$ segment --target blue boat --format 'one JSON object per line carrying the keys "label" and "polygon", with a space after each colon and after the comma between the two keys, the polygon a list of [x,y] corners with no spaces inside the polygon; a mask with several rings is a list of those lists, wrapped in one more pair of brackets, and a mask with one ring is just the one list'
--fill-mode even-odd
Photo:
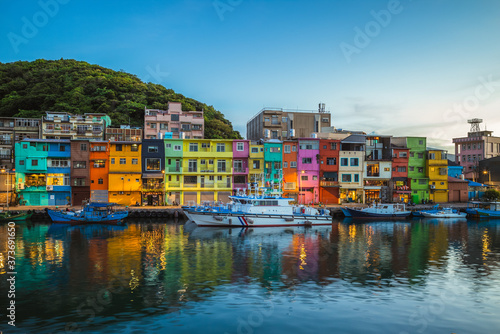
{"label": "blue boat", "polygon": [[412,211],[412,217],[416,217],[421,218],[425,217],[424,213],[430,214],[434,214],[439,212],[439,204],[437,204],[433,206],[431,210],[418,210]]}
{"label": "blue boat", "polygon": [[77,224],[81,224],[90,223],[94,224],[98,223],[105,224],[116,224],[128,216],[128,210],[115,210],[116,203],[103,203],[91,202],[85,204],[82,210],[76,211],[50,210],[49,208],[47,211],[50,217],[54,223]]}
{"label": "blue boat", "polygon": [[469,202],[466,211],[467,215],[472,218],[500,218],[500,202],[479,202],[475,201],[473,202]]}

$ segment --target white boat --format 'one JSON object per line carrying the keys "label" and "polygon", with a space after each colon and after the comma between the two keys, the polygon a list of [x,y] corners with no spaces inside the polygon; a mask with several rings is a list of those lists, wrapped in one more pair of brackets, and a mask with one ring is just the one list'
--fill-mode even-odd
{"label": "white boat", "polygon": [[346,217],[358,218],[381,219],[403,219],[409,217],[411,213],[411,211],[406,210],[404,204],[389,204],[383,203],[381,204],[376,204],[370,207],[361,209],[355,208],[343,207],[341,209]]}
{"label": "white boat", "polygon": [[432,218],[466,218],[467,214],[468,213],[462,213],[456,210],[454,210],[450,208],[444,208],[441,210],[436,211],[438,212],[426,212],[424,211],[420,213],[425,217]]}
{"label": "white boat", "polygon": [[186,206],[183,209],[188,219],[194,222],[199,226],[205,226],[214,227],[218,226],[235,227],[263,227],[296,226],[329,225],[333,222],[329,210],[323,208],[319,209],[302,205],[292,205],[289,203],[295,199],[274,196],[241,195],[237,196],[229,196],[231,202],[225,205],[208,205]]}

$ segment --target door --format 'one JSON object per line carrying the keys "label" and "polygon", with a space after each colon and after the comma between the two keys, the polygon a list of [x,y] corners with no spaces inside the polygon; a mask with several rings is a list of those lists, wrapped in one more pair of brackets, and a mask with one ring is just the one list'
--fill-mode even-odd
{"label": "door", "polygon": [[200,187],[203,188],[205,187],[205,176],[200,176]]}
{"label": "door", "polygon": [[67,205],[68,203],[68,201],[66,197],[70,195],[69,194],[65,192],[56,192],[55,195],[55,205]]}
{"label": "door", "polygon": [[40,196],[40,194],[38,193],[32,193],[28,195],[30,196],[25,196],[28,201],[29,206],[30,205],[37,206],[41,205]]}

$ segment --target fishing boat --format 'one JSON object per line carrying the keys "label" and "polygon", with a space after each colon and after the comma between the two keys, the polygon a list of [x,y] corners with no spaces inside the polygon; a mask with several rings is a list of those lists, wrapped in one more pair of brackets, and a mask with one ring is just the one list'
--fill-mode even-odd
{"label": "fishing boat", "polygon": [[303,205],[295,205],[289,204],[295,199],[282,197],[278,195],[274,196],[258,195],[245,195],[241,194],[236,196],[229,196],[231,202],[227,204],[213,205],[196,205],[182,207],[189,220],[195,222],[198,226],[217,227],[223,226],[228,227],[264,227],[297,226],[328,225],[332,223],[332,219],[329,210],[322,208],[318,209]]}
{"label": "fishing boat", "polygon": [[418,210],[412,211],[412,217],[425,217],[423,213],[436,213],[441,210],[439,210],[439,204],[437,204],[433,206],[432,209],[428,210]]}
{"label": "fishing boat", "polygon": [[376,219],[380,218],[391,219],[404,219],[410,216],[411,211],[406,210],[404,204],[389,204],[384,203],[380,204],[375,204],[367,208],[361,208],[363,209],[345,207],[341,208],[343,212],[346,217],[357,218],[365,218]]}
{"label": "fishing boat", "polygon": [[479,202],[475,201],[473,202],[469,202],[467,207],[466,212],[469,217],[476,218],[500,218],[500,202]]}
{"label": "fishing boat", "polygon": [[422,212],[422,216],[429,218],[466,218],[467,214],[468,213],[462,213],[458,211],[451,208],[444,208],[440,210],[437,210],[437,212]]}
{"label": "fishing boat", "polygon": [[52,210],[48,209],[47,212],[54,223],[77,224],[91,223],[94,224],[98,223],[105,224],[116,224],[120,222],[129,215],[127,210],[115,210],[116,203],[103,203],[91,202],[89,203],[85,203],[82,210],[77,211],[63,210]]}
{"label": "fishing boat", "polygon": [[15,221],[22,221],[30,219],[33,213],[29,210],[30,211],[24,212],[4,211],[0,212],[0,222]]}

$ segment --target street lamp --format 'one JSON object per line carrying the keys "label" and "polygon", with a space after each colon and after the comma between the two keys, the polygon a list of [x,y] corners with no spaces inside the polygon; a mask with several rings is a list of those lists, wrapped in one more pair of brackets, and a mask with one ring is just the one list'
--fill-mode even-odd
{"label": "street lamp", "polygon": [[488,174],[488,185],[491,185],[491,176],[490,171],[486,170],[485,171],[484,169],[483,174]]}
{"label": "street lamp", "polygon": [[2,175],[3,173],[7,173],[7,212],[9,209],[9,196],[10,188],[9,190],[10,184],[9,180],[10,178],[10,171],[5,169],[2,169],[1,171]]}

